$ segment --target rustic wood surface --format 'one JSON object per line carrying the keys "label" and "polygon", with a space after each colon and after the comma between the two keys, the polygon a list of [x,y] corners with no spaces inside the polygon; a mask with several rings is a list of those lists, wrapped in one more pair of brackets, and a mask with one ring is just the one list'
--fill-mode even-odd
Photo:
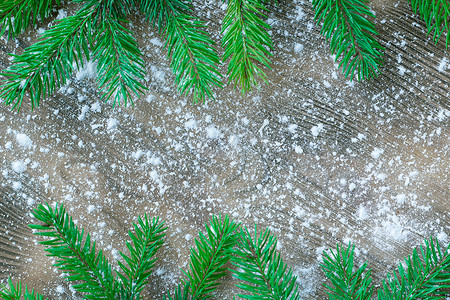
{"label": "rustic wood surface", "polygon": [[[272,71],[268,71],[269,83],[243,97],[231,87],[217,93],[217,100],[203,105],[191,105],[190,99],[177,95],[163,47],[154,42],[161,38],[152,30],[142,30],[140,18],[133,21],[148,64],[148,94],[135,102],[135,107],[115,107],[101,102],[93,80],[73,80],[70,85],[42,103],[34,112],[26,103],[19,113],[9,111],[9,107],[0,106],[0,280],[12,276],[54,299],[72,299],[76,296],[56,269],[26,225],[33,221],[29,213],[39,202],[62,202],[81,227],[90,232],[111,259],[126,249],[127,232],[138,215],[160,216],[168,225],[166,242],[158,255],[159,259],[146,295],[146,299],[161,299],[164,291],[174,289],[188,263],[189,247],[212,214],[226,213],[251,228],[255,222],[261,228],[269,226],[279,238],[279,250],[298,276],[304,299],[325,299],[322,283],[326,281],[319,267],[323,250],[351,240],[357,245],[358,262],[368,261],[377,284],[415,246],[431,235],[438,236],[445,245],[450,241],[449,160],[449,71],[445,67],[447,54],[444,43],[434,44],[426,34],[425,24],[412,14],[407,1],[374,1],[371,5],[377,16],[380,43],[386,48],[382,73],[378,79],[352,84],[345,80],[333,61],[327,43],[314,24],[310,3],[283,2],[270,17],[275,47]],[[10,62],[6,53],[19,52],[35,39],[36,33],[31,32],[15,42],[1,41],[0,67],[5,68]],[[218,3],[210,2],[199,12],[216,33],[224,12]],[[228,287],[220,288],[218,299],[231,299],[231,281],[226,279]],[[18,144],[17,134],[26,134],[32,142],[30,147]],[[25,172],[14,172],[14,162],[26,166]],[[297,42],[304,46],[300,53],[293,51]]]}

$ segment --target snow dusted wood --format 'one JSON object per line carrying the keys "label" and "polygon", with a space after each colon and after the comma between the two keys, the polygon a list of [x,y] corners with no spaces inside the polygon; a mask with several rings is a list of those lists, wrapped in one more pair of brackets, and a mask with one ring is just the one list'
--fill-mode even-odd
{"label": "snow dusted wood", "polygon": [[[100,102],[88,70],[33,112],[25,104],[19,114],[0,107],[0,169],[0,273],[3,279],[11,275],[55,299],[71,299],[73,293],[49,260],[26,225],[32,221],[28,213],[40,202],[63,202],[78,224],[90,232],[109,257],[117,258],[118,250],[125,251],[126,233],[139,215],[161,216],[168,226],[166,242],[158,255],[159,259],[148,292],[148,299],[161,299],[163,291],[174,288],[187,264],[192,241],[212,214],[225,213],[251,227],[256,222],[261,229],[268,225],[279,238],[281,254],[298,275],[304,299],[316,299],[325,296],[321,285],[325,280],[318,266],[323,250],[351,240],[357,245],[357,259],[369,262],[377,282],[426,237],[435,236],[445,244],[450,241],[449,156],[450,111],[448,58],[442,41],[436,47],[425,31],[425,24],[412,14],[406,2],[371,2],[376,15],[381,44],[385,47],[385,64],[379,79],[360,83],[347,82],[336,68],[325,41],[313,24],[310,3],[283,3],[270,17],[275,46],[273,70],[268,72],[270,83],[243,97],[231,87],[217,94],[217,101],[195,106],[177,94],[162,45],[163,40],[137,19],[133,23],[147,60],[149,93],[137,102],[135,108],[113,108]],[[5,68],[9,63],[6,53],[18,52],[30,43],[26,36],[15,43],[2,41],[0,61]],[[219,32],[215,15],[224,15],[218,3],[203,4],[201,14],[211,22],[211,32]],[[220,288],[220,299],[229,298],[231,289]]]}

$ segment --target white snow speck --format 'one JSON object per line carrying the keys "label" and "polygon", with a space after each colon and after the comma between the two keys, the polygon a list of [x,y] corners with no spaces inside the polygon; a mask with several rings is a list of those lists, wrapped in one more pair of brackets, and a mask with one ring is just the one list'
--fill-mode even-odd
{"label": "white snow speck", "polygon": [[113,118],[109,118],[107,122],[107,130],[111,130],[116,128],[118,126],[118,122],[117,120]]}
{"label": "white snow speck", "polygon": [[317,124],[319,125],[314,126],[311,128],[311,132],[314,137],[317,137],[322,130],[323,130],[324,126],[322,123]]}
{"label": "white snow speck", "polygon": [[5,148],[8,149],[12,149],[12,143],[10,142],[6,142],[5,144]]}
{"label": "white snow speck", "polygon": [[83,68],[77,71],[76,75],[76,79],[78,80],[82,80],[92,78],[96,78],[97,76],[97,63],[89,61],[86,64]]}
{"label": "white snow speck", "polygon": [[87,210],[88,213],[92,213],[95,209],[95,206],[91,204],[92,205],[88,205]]}
{"label": "white snow speck", "polygon": [[364,220],[368,218],[368,213],[365,207],[361,205],[360,206],[357,212],[358,217],[357,215],[358,220]]}
{"label": "white snow speck", "polygon": [[98,101],[92,104],[90,109],[94,112],[101,112],[101,106],[99,102]]}
{"label": "white snow speck", "polygon": [[228,143],[229,141],[230,146],[235,147],[238,145],[239,141],[239,137],[236,135],[231,135],[229,138]]}
{"label": "white snow speck", "polygon": [[289,132],[294,133],[295,133],[296,129],[297,129],[298,125],[294,124],[290,124],[287,129]]}
{"label": "white snow speck", "polygon": [[59,284],[56,288],[56,292],[60,293],[64,293],[64,287],[60,285]]}
{"label": "white snow speck", "polygon": [[441,72],[445,70],[447,66],[447,58],[445,57],[443,57],[437,69],[438,69],[439,72]]}
{"label": "white snow speck", "polygon": [[31,148],[33,143],[31,139],[25,134],[21,133],[17,134],[16,135],[16,140],[19,144],[21,146],[27,148]]}
{"label": "white snow speck", "polygon": [[163,43],[159,40],[161,39],[156,38],[152,38],[151,40],[150,38],[150,43],[151,43],[156,46],[162,47],[163,45]]}
{"label": "white snow speck", "polygon": [[399,70],[399,74],[402,76],[405,74],[406,70],[403,66],[399,66],[397,67]]}
{"label": "white snow speck", "polygon": [[132,153],[132,157],[137,160],[141,157],[144,152],[140,149],[136,150],[138,151]]}
{"label": "white snow speck", "polygon": [[221,131],[216,128],[216,127],[212,125],[206,128],[207,136],[208,138],[215,139],[220,138],[221,132]]}
{"label": "white snow speck", "polygon": [[13,182],[13,186],[12,184],[13,189],[17,191],[21,189],[22,187],[22,186],[21,182]]}
{"label": "white snow speck", "polygon": [[374,149],[371,153],[371,155],[374,159],[378,159],[384,152],[384,150],[383,149],[375,148]]}
{"label": "white snow speck", "polygon": [[397,203],[400,204],[401,204],[405,203],[406,197],[406,195],[404,194],[397,194],[395,198]]}
{"label": "white snow speck", "polygon": [[195,119],[191,119],[187,121],[186,121],[184,125],[185,125],[185,127],[187,130],[196,128],[197,127],[197,123]]}
{"label": "white snow speck", "polygon": [[89,106],[88,105],[84,105],[81,110],[81,112],[79,116],[78,115],[78,120],[80,121],[84,121],[86,116],[86,114],[89,110]]}
{"label": "white snow speck", "polygon": [[329,82],[324,80],[323,82],[325,87],[328,88],[330,88],[332,86]]}
{"label": "white snow speck", "polygon": [[301,54],[301,52],[302,52],[304,48],[303,44],[297,43],[294,46],[294,52],[297,54]]}
{"label": "white snow speck", "polygon": [[60,20],[67,17],[67,12],[63,9],[59,9],[58,12],[58,14],[56,18],[58,20]]}
{"label": "white snow speck", "polygon": [[297,217],[299,218],[303,217],[306,213],[304,209],[303,209],[299,206],[298,205],[294,207],[294,211]]}
{"label": "white snow speck", "polygon": [[12,168],[15,172],[20,174],[21,173],[25,172],[27,169],[27,167],[24,161],[23,161],[17,160],[19,161],[14,161],[12,164]]}
{"label": "white snow speck", "polygon": [[303,149],[299,146],[297,145],[293,145],[294,150],[297,154],[301,154],[303,153]]}

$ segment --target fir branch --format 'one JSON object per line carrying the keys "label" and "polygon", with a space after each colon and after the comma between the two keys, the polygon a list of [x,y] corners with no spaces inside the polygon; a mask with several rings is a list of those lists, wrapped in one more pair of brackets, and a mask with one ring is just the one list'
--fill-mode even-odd
{"label": "fir branch", "polygon": [[183,288],[180,286],[182,286],[180,283],[178,286],[176,291],[173,296],[173,298],[169,291],[168,293],[167,291],[167,296],[165,295],[163,295],[163,300],[187,300],[191,299],[189,293],[189,286],[190,288],[189,282],[188,282],[183,285]]}
{"label": "fir branch", "polygon": [[440,37],[445,33],[447,34],[445,42],[447,49],[450,42],[450,37],[449,33],[450,27],[450,3],[446,0],[409,0],[413,9],[414,13],[418,14],[422,17],[425,22],[428,29],[428,34],[433,33],[433,40],[437,43]]}
{"label": "fir branch", "polygon": [[375,29],[373,22],[369,21],[368,17],[373,18],[375,17],[367,6],[368,0],[313,0],[313,4],[315,11],[315,20],[319,23],[323,20],[323,25],[321,32],[327,39],[331,39],[330,44],[331,52],[336,55],[336,60],[342,56],[342,60],[338,66],[343,68],[344,75],[352,80],[355,75],[359,80],[376,77],[378,69],[382,62],[381,58],[383,49],[373,36],[378,34]]}
{"label": "fir branch", "polygon": [[276,254],[276,237],[270,233],[270,230],[266,229],[257,236],[257,229],[255,224],[255,236],[254,240],[246,228],[241,229],[241,240],[232,258],[232,263],[241,270],[233,271],[233,276],[244,283],[236,284],[241,289],[252,295],[237,295],[245,299],[292,299],[300,299],[298,292],[298,285],[295,283],[297,279],[293,274],[291,269],[287,270],[287,266],[283,262],[280,254]]}
{"label": "fir branch", "polygon": [[127,256],[120,251],[120,255],[124,258],[126,265],[120,262],[118,262],[121,269],[125,275],[119,274],[128,296],[127,299],[139,299],[139,292],[143,289],[146,282],[156,261],[153,257],[164,242],[163,237],[166,235],[162,233],[168,228],[163,226],[165,222],[159,222],[159,218],[153,218],[151,223],[145,213],[143,220],[140,216],[138,219],[138,224],[133,224],[135,233],[129,232],[132,243],[127,242],[126,245],[131,254]]}
{"label": "fir branch", "polygon": [[1,86],[0,97],[4,97],[6,105],[13,104],[13,109],[19,109],[27,93],[29,93],[32,108],[39,106],[41,98],[48,96],[53,93],[56,89],[67,83],[68,79],[74,70],[72,64],[74,61],[82,65],[83,59],[83,55],[89,59],[88,41],[85,39],[90,36],[90,23],[92,17],[102,2],[93,0],[88,2],[84,7],[73,16],[69,16],[46,31],[38,42],[28,48],[20,55],[13,55],[14,59],[13,64],[1,74],[6,78],[6,82]]}
{"label": "fir branch", "polygon": [[429,240],[425,240],[425,247],[421,245],[419,249],[414,249],[413,254],[405,259],[406,269],[400,263],[397,270],[393,272],[392,277],[389,273],[383,282],[383,287],[378,292],[378,299],[442,299],[448,294],[450,287],[450,244],[443,252],[437,239],[430,238]]}
{"label": "fir branch", "polygon": [[97,69],[99,76],[97,81],[100,89],[104,91],[102,98],[106,100],[113,98],[113,107],[116,103],[120,104],[123,100],[125,107],[129,98],[132,105],[131,92],[138,96],[147,89],[141,82],[145,75],[142,54],[139,49],[136,41],[129,30],[123,27],[120,22],[126,22],[125,20],[111,17],[113,16],[106,16],[97,22],[98,26],[95,30],[97,34],[95,39],[96,43],[94,47],[93,56],[98,63]]}
{"label": "fir branch", "polygon": [[84,299],[114,299],[117,292],[118,286],[115,279],[112,274],[111,266],[101,250],[96,255],[95,242],[91,243],[91,239],[88,233],[84,239],[84,230],[79,231],[78,226],[75,225],[72,219],[65,211],[63,205],[56,205],[54,211],[49,204],[45,206],[41,204],[33,212],[34,217],[43,222],[45,225],[29,225],[30,228],[38,230],[35,234],[39,236],[45,236],[51,239],[39,242],[48,248],[44,249],[52,256],[57,258],[57,262],[55,266],[65,273],[67,273],[66,278],[70,281],[82,281],[74,285],[75,289],[80,292],[85,293]]}
{"label": "fir branch", "polygon": [[199,239],[195,239],[196,249],[191,248],[190,261],[190,268],[188,272],[184,272],[187,277],[185,284],[189,283],[189,288],[192,299],[204,299],[212,297],[211,293],[214,291],[219,284],[217,281],[225,275],[227,270],[224,266],[228,261],[230,257],[230,253],[232,249],[238,241],[238,234],[235,230],[240,226],[233,221],[231,221],[227,215],[223,218],[214,216],[210,221],[210,226],[206,226],[206,237],[201,231],[199,234]]}
{"label": "fir branch", "polygon": [[[11,278],[8,278],[8,285],[6,285],[0,284],[0,299],[7,300],[21,300],[22,298],[22,283],[19,281],[16,286],[12,283]],[[24,295],[23,293],[24,300],[44,300],[43,295],[41,295],[33,290],[29,293],[27,286],[25,286]]]}
{"label": "fir branch", "polygon": [[168,50],[168,57],[170,60],[170,65],[175,75],[175,81],[181,94],[188,94],[192,89],[194,102],[203,101],[207,98],[214,98],[211,90],[212,86],[223,87],[220,80],[221,75],[217,69],[219,62],[219,58],[213,46],[214,42],[203,29],[207,26],[204,23],[190,15],[191,9],[189,2],[180,0],[143,0],[140,8],[146,13],[146,17],[152,25],[157,24],[160,32],[164,32],[166,40],[165,46]]}
{"label": "fir branch", "polygon": [[8,39],[13,39],[26,30],[30,25],[35,26],[39,18],[42,20],[46,18],[50,15],[52,7],[60,4],[60,0],[2,0],[0,3],[0,35],[4,34],[7,29],[8,33]]}
{"label": "fir branch", "polygon": [[321,266],[325,274],[331,282],[333,286],[325,285],[328,290],[329,299],[355,299],[362,300],[371,298],[373,291],[373,286],[371,286],[371,271],[369,268],[366,272],[367,267],[367,263],[364,263],[358,270],[354,271],[354,248],[355,246],[350,243],[346,250],[338,245],[335,253],[331,250],[331,256],[325,251],[323,252],[324,260],[323,264]]}
{"label": "fir branch", "polygon": [[267,10],[262,0],[228,0],[228,5],[227,12],[224,18],[222,28],[222,46],[225,50],[223,57],[223,61],[230,59],[227,73],[235,85],[239,85],[243,93],[251,90],[253,85],[257,85],[256,77],[260,77],[267,83],[267,77],[261,67],[261,65],[270,69],[270,61],[268,57],[271,54],[268,49],[273,49],[272,41],[268,31],[271,27],[261,19],[266,17],[262,12]]}

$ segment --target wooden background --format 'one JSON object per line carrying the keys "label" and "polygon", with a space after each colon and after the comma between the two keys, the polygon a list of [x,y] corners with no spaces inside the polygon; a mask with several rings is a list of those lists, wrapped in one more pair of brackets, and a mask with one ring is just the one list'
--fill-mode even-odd
{"label": "wooden background", "polygon": [[[261,228],[269,227],[279,238],[279,251],[298,277],[303,299],[321,299],[325,297],[322,283],[326,282],[319,266],[322,251],[343,242],[353,241],[357,246],[357,262],[369,261],[376,284],[429,235],[437,236],[445,246],[450,242],[449,165],[449,71],[445,67],[450,61],[442,41],[435,45],[427,35],[424,23],[414,15],[406,1],[375,1],[370,4],[377,16],[378,41],[386,48],[381,76],[375,80],[351,83],[344,79],[330,55],[328,44],[314,24],[310,2],[282,2],[270,16],[275,47],[272,71],[268,71],[269,83],[243,97],[230,86],[217,93],[217,100],[203,105],[191,105],[191,99],[177,95],[160,37],[137,18],[132,21],[147,62],[149,92],[135,103],[135,107],[115,107],[101,102],[93,80],[73,80],[71,84],[44,102],[33,112],[26,103],[18,114],[0,105],[0,280],[12,276],[43,293],[51,299],[75,299],[75,294],[56,269],[26,225],[33,221],[29,212],[40,202],[62,202],[80,226],[90,232],[111,259],[118,257],[118,251],[124,251],[127,234],[138,215],[160,216],[168,226],[166,242],[158,255],[159,259],[146,294],[146,299],[161,299],[164,291],[173,290],[182,274],[180,269],[188,266],[189,247],[212,214],[226,213],[251,228],[256,223]],[[8,53],[18,53],[35,40],[36,32],[32,31],[16,41],[1,41],[1,68],[10,64]],[[224,15],[221,3],[201,3],[200,15],[208,21],[214,38],[218,40],[219,19]],[[226,279],[227,287],[220,288],[218,299],[231,299],[233,281]],[[17,139],[17,134],[26,134],[32,142],[30,147],[22,146]],[[14,172],[13,163],[27,165],[24,172]],[[296,43],[304,46],[300,53],[294,51]]]}

